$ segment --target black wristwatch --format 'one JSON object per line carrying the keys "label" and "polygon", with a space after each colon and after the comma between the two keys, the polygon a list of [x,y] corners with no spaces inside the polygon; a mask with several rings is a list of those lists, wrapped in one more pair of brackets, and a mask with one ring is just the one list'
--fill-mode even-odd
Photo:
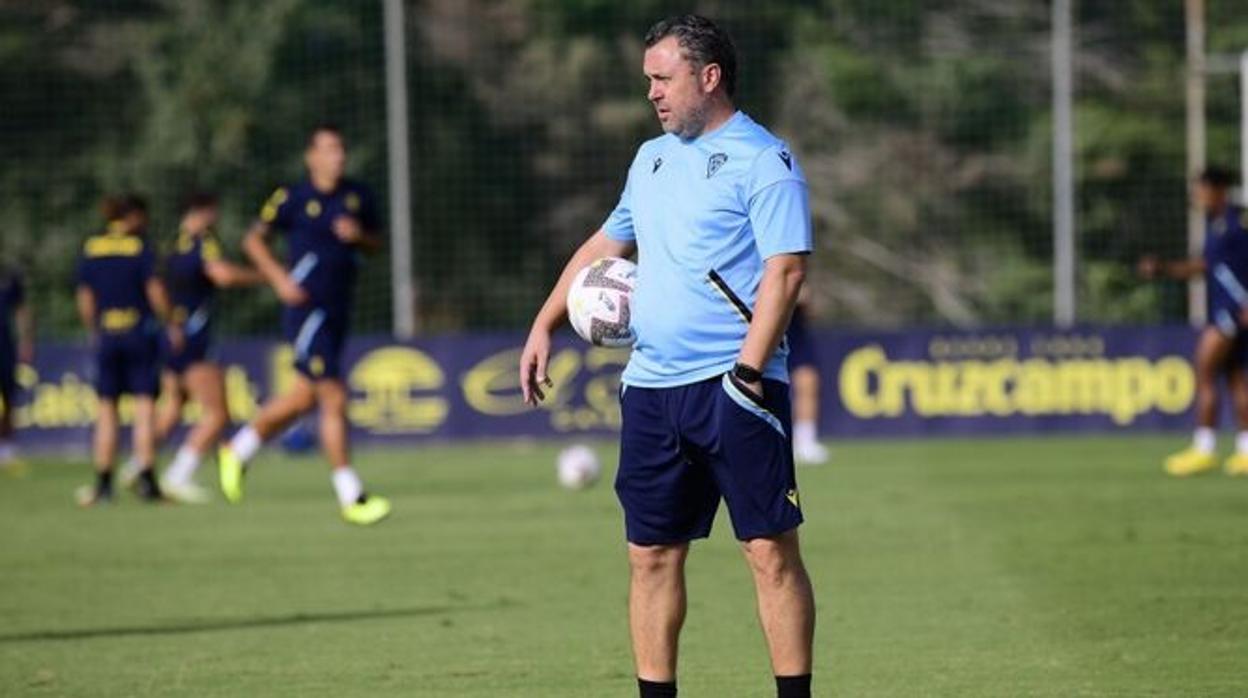
{"label": "black wristwatch", "polygon": [[762,381],[763,375],[761,371],[744,363],[739,362],[734,365],[732,372],[734,377],[746,384],[754,384]]}

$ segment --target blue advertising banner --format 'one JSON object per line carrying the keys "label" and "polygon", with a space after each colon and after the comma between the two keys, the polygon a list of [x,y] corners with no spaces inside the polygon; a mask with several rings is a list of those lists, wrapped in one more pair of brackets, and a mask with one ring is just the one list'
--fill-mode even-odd
{"label": "blue advertising banner", "polygon": [[[823,433],[829,437],[982,434],[1188,428],[1196,383],[1190,360],[1196,334],[1189,327],[1089,328],[1066,332],[1048,330],[851,332],[819,331],[815,335],[821,372]],[[402,344],[386,338],[353,339],[347,353],[353,435],[357,440],[376,443],[491,437],[547,437],[612,434],[619,428],[618,385],[629,351],[592,347],[570,335],[557,339],[548,370],[556,387],[540,409],[524,406],[518,390],[517,363],[523,337],[512,333],[435,337]],[[35,366],[18,369],[22,391],[15,414],[24,447],[85,448],[94,413],[90,355],[82,346],[41,345]],[[236,421],[251,419],[262,400],[294,380],[290,347],[272,341],[223,341],[217,354],[226,371],[229,406]],[[196,419],[193,405],[184,416],[188,423]],[[123,419],[130,415],[123,401]]]}

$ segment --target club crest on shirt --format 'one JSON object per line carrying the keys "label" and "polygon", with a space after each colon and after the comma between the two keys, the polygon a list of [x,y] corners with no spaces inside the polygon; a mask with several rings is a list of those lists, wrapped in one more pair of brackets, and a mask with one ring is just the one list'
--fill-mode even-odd
{"label": "club crest on shirt", "polygon": [[305,213],[310,218],[316,218],[321,214],[322,210],[320,202],[315,199],[310,199],[305,206]]}
{"label": "club crest on shirt", "polygon": [[707,168],[707,178],[712,177],[725,163],[729,157],[724,153],[715,153],[709,158]]}

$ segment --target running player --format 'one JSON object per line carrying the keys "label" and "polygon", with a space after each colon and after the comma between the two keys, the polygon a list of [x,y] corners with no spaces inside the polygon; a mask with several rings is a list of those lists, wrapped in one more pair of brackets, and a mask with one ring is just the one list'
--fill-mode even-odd
{"label": "running player", "polygon": [[794,415],[793,438],[796,462],[814,465],[827,462],[829,450],[818,441],[818,426],[820,410],[821,371],[814,339],[809,326],[807,287],[803,287],[803,291],[796,306],[786,335],[790,350],[788,362],[793,392],[793,407]]}
{"label": "running player", "polygon": [[684,568],[691,540],[708,537],[721,497],[754,577],[760,617],[780,698],[810,697],[814,619],[814,594],[800,555],[797,527],[803,521],[794,472],[784,334],[804,278],[806,257],[813,247],[805,177],[785,144],[733,106],[737,55],[729,37],[706,18],[690,15],[659,21],[645,37],[644,72],[649,81],[649,99],[666,134],[642,144],[632,164],[618,206],[572,257],[535,320],[520,360],[519,377],[526,401],[544,400],[552,330],[565,319],[567,291],[576,274],[598,257],[638,255],[638,276],[631,317],[637,340],[623,376],[621,451],[615,487],[624,512],[630,567],[629,617],[640,696],[676,696],[677,643],[687,607]]}
{"label": "running player", "polygon": [[154,400],[159,390],[159,318],[164,321],[174,347],[181,344],[181,328],[172,321],[167,293],[155,270],[155,256],[144,238],[148,210],[143,199],[130,195],[106,205],[107,229],[85,241],[78,261],[76,299],[79,316],[90,336],[95,356],[95,386],[98,400],[93,449],[96,485],[80,488],[76,497],[83,507],[110,502],[113,496],[113,466],[116,455],[119,427],[118,400],[126,393],[134,398],[133,453],[141,469],[135,484],[138,496],[153,503],[164,499],[154,474],[155,443],[154,426]]}
{"label": "running player", "polygon": [[161,479],[162,491],[172,499],[193,503],[207,501],[207,493],[194,482],[193,477],[205,453],[214,446],[230,421],[225,391],[224,375],[212,352],[212,306],[216,289],[261,284],[264,280],[255,270],[232,263],[225,258],[213,230],[218,218],[218,200],[214,195],[199,193],[189,196],[183,203],[181,220],[174,248],[165,260],[165,280],[171,296],[174,318],[184,327],[185,341],[179,349],[165,341],[163,346],[164,368],[162,383],[165,400],[159,408],[156,431],[158,444],[163,442],[179,424],[187,397],[200,405],[201,414]]}
{"label": "running player", "polygon": [[13,439],[14,429],[13,415],[18,391],[16,369],[18,363],[29,364],[33,362],[34,351],[33,336],[33,316],[25,299],[25,288],[20,274],[14,270],[0,268],[0,471],[16,474],[22,470]]}
{"label": "running player", "polygon": [[[243,498],[243,479],[247,467],[264,442],[279,434],[300,415],[320,406],[319,433],[323,450],[332,467],[332,482],[345,521],[366,526],[384,519],[392,509],[388,499],[368,494],[350,463],[347,413],[348,393],[342,377],[341,355],[347,334],[358,252],[380,249],[379,224],[371,192],[362,184],[345,178],[346,146],[338,128],[322,124],[311,131],[304,151],[308,178],[299,183],[277,189],[264,205],[259,219],[244,238],[243,249],[285,305],[282,322],[286,338],[293,345],[298,376],[290,392],[271,398],[252,422],[240,429],[219,453],[220,484],[227,500],[236,504]],[[282,266],[268,246],[274,230],[285,232],[290,266]]]}
{"label": "running player", "polygon": [[1234,475],[1248,475],[1248,362],[1248,336],[1244,314],[1248,304],[1248,231],[1244,209],[1230,202],[1229,193],[1234,177],[1228,170],[1210,167],[1202,173],[1195,184],[1195,199],[1206,218],[1206,237],[1202,257],[1162,262],[1154,258],[1145,258],[1140,265],[1140,272],[1145,278],[1165,277],[1184,281],[1204,275],[1207,291],[1207,315],[1210,320],[1199,336],[1194,359],[1197,377],[1196,417],[1197,425],[1190,447],[1167,458],[1164,464],[1166,472],[1174,476],[1189,476],[1212,470],[1218,465],[1216,449],[1220,380],[1225,377],[1230,391],[1238,429],[1235,453],[1224,462],[1225,472]]}

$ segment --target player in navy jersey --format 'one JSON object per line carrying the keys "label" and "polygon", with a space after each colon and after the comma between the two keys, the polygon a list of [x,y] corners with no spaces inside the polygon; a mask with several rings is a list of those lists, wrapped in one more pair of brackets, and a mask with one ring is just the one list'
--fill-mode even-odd
{"label": "player in navy jersey", "polygon": [[164,499],[154,475],[155,442],[154,425],[154,402],[159,390],[159,335],[163,324],[175,347],[181,344],[181,328],[173,321],[167,292],[156,272],[155,256],[144,236],[147,223],[147,207],[141,198],[127,196],[106,205],[107,228],[85,240],[77,265],[76,302],[80,319],[90,335],[94,353],[95,387],[98,399],[93,448],[96,484],[79,489],[77,499],[84,507],[107,502],[113,497],[113,466],[116,455],[119,427],[118,400],[127,393],[134,398],[133,453],[141,469],[135,488],[141,498],[154,502]]}
{"label": "player in navy jersey", "polygon": [[191,503],[206,501],[207,495],[192,479],[205,453],[214,446],[230,422],[225,390],[224,375],[212,352],[213,306],[216,289],[256,285],[264,282],[258,271],[228,261],[213,230],[218,218],[218,200],[213,194],[196,193],[187,197],[182,206],[182,215],[176,239],[164,260],[164,278],[170,294],[174,319],[183,326],[184,341],[181,347],[174,347],[166,339],[162,348],[163,361],[162,390],[165,397],[158,414],[156,431],[158,443],[163,442],[177,426],[188,398],[200,406],[201,414],[161,479],[161,489],[172,499]]}
{"label": "player in navy jersey", "polygon": [[[347,334],[359,253],[380,249],[379,222],[372,193],[361,183],[344,177],[347,147],[338,128],[322,124],[311,131],[305,150],[306,180],[277,189],[261,208],[260,217],[244,239],[243,249],[283,302],[282,326],[287,340],[292,344],[297,378],[291,390],[268,401],[254,420],[239,430],[218,455],[222,490],[229,502],[241,502],[245,469],[264,442],[277,435],[301,415],[319,406],[319,432],[322,448],[333,469],[332,481],[344,520],[365,526],[382,520],[391,512],[389,500],[366,492],[350,461],[347,413],[348,396],[341,359]],[[268,246],[275,230],[285,234],[289,265],[280,264]]]}
{"label": "player in navy jersey", "polygon": [[621,453],[614,487],[623,510],[630,566],[629,616],[639,694],[644,698],[676,696],[677,645],[687,606],[684,569],[691,542],[708,536],[722,499],[754,578],[757,602],[779,698],[808,698],[811,694],[812,645],[815,617],[813,590],[802,560],[797,529],[803,519],[795,476],[784,334],[805,275],[806,256],[813,248],[808,196],[803,172],[785,143],[733,106],[736,52],[726,34],[704,17],[689,15],[660,21],[646,35],[643,69],[650,86],[648,97],[666,134],[641,144],[629,170],[620,201],[602,226],[573,255],[534,322],[520,360],[519,379],[526,402],[544,399],[552,331],[565,319],[568,288],[579,271],[600,257],[638,257],[638,276],[631,302],[631,326],[637,338],[621,381]]}
{"label": "player in navy jersey", "polygon": [[0,470],[14,474],[19,473],[22,469],[13,440],[14,432],[13,411],[18,392],[16,369],[18,363],[31,364],[34,355],[33,332],[33,317],[26,299],[25,288],[21,275],[15,270],[0,267]]}
{"label": "player in navy jersey", "polygon": [[1217,468],[1216,434],[1219,411],[1219,384],[1225,377],[1230,392],[1238,429],[1235,452],[1225,461],[1224,468],[1229,475],[1248,475],[1248,327],[1245,316],[1248,311],[1248,219],[1244,209],[1230,202],[1229,191],[1234,179],[1229,171],[1214,167],[1202,172],[1195,185],[1195,198],[1206,219],[1206,235],[1202,257],[1161,262],[1152,257],[1142,260],[1139,271],[1147,278],[1162,276],[1182,281],[1203,276],[1205,280],[1208,323],[1199,336],[1194,360],[1197,377],[1196,417],[1197,425],[1190,447],[1165,459],[1165,470],[1173,476],[1189,476]]}

